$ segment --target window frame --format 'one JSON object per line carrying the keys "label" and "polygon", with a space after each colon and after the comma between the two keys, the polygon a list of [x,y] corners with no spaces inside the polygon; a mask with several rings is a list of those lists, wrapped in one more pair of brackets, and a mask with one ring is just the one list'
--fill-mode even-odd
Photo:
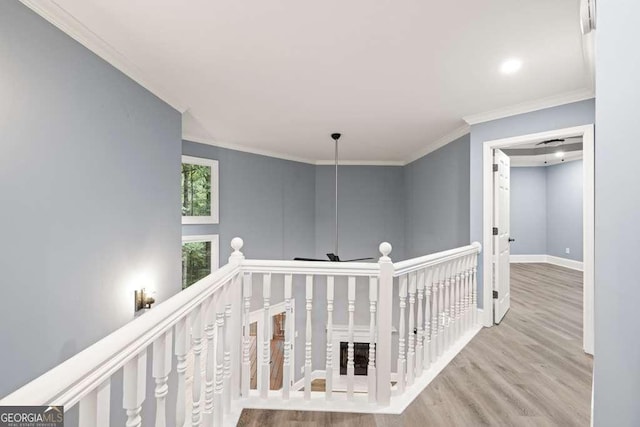
{"label": "window frame", "polygon": [[[210,197],[211,204],[210,209],[211,216],[181,216],[183,225],[200,224],[219,224],[219,164],[217,160],[205,158],[183,155],[181,158],[181,164],[189,164],[209,167],[211,168],[210,185],[211,192]],[[181,184],[181,192],[183,190]]]}
{"label": "window frame", "polygon": [[[181,251],[185,243],[207,242],[211,242],[211,272],[210,274],[214,272],[219,269],[219,234],[209,234],[207,235],[182,235]],[[181,271],[181,279],[183,274]],[[190,286],[194,284],[188,285]]]}

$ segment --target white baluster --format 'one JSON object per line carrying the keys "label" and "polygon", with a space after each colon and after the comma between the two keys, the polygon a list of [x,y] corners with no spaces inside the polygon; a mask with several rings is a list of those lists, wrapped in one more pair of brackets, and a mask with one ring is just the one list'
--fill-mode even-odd
{"label": "white baluster", "polygon": [[263,278],[263,336],[262,349],[263,355],[262,360],[262,364],[260,372],[261,376],[260,393],[261,398],[265,399],[268,397],[268,393],[270,386],[270,333],[271,327],[270,306],[271,284],[271,273],[266,273]]}
{"label": "white baluster", "polygon": [[376,325],[375,321],[376,317],[377,299],[377,277],[370,277],[369,282],[370,321],[369,354],[367,371],[368,381],[368,393],[369,403],[376,403],[376,368],[375,364],[376,350]]}
{"label": "white baluster", "polygon": [[223,390],[224,384],[224,362],[225,334],[224,330],[225,326],[225,314],[224,297],[220,289],[216,296],[215,311],[216,309],[216,340],[215,344],[216,348],[216,362],[215,377],[214,400],[214,426],[219,427],[223,426],[224,416]]}
{"label": "white baluster", "polygon": [[216,322],[215,318],[216,312],[216,303],[215,296],[211,296],[203,306],[203,316],[205,320],[205,334],[207,342],[205,382],[204,413],[204,425],[208,427],[213,426],[214,398],[214,382],[215,360],[215,351],[214,342]]}
{"label": "white baluster", "polygon": [[283,399],[288,400],[290,396],[291,378],[290,379],[291,363],[291,329],[290,325],[294,323],[292,305],[291,301],[292,295],[292,274],[287,274],[284,278],[284,290],[285,312],[285,322],[284,326],[285,330],[284,332],[285,336],[284,349],[283,372]]}
{"label": "white baluster", "polygon": [[415,312],[416,290],[416,273],[409,273],[409,317],[408,340],[407,376],[407,385],[412,386],[414,382],[415,370]]}
{"label": "white baluster", "polygon": [[334,307],[333,303],[334,299],[334,276],[327,276],[327,332],[326,355],[326,369],[325,396],[327,400],[331,400],[332,396],[333,378],[333,311]]}
{"label": "white baluster", "polygon": [[445,324],[446,320],[444,290],[445,290],[447,273],[446,270],[447,265],[442,263],[440,270],[438,286],[439,286],[438,293],[438,311],[439,315],[438,330],[438,334],[437,355],[439,356],[443,354],[444,348],[444,344]]}
{"label": "white baluster", "polygon": [[[231,362],[230,372],[231,374],[230,398],[236,400],[240,397],[241,387],[241,367],[243,346],[242,335],[242,290],[243,277],[242,273],[238,273],[233,279],[230,295],[232,308],[231,313],[230,335],[232,339],[230,340]],[[231,245],[233,251],[229,258],[229,265],[240,265],[244,259],[244,255],[240,250],[244,244],[241,238],[237,237],[231,240]]]}
{"label": "white baluster", "polygon": [[110,423],[110,377],[100,385],[80,400],[79,407],[79,427],[109,427]]}
{"label": "white baluster", "polygon": [[249,395],[251,376],[251,348],[250,325],[250,314],[252,291],[252,278],[251,273],[245,273],[243,283],[244,315],[244,326],[243,330],[244,338],[242,377],[242,397],[248,397]]}
{"label": "white baluster", "polygon": [[392,246],[388,242],[384,242],[379,245],[379,250],[382,256],[380,257],[378,262],[380,271],[379,274],[378,313],[377,330],[376,353],[376,373],[377,379],[376,390],[377,404],[383,406],[389,406],[391,397],[391,348],[393,297],[393,284],[394,266],[390,257],[388,256],[392,250]]}
{"label": "white baluster", "polygon": [[466,289],[465,293],[466,303],[466,315],[465,313],[466,321],[466,328],[469,329],[472,324],[472,315],[471,311],[472,295],[472,255],[467,257],[466,270],[465,274],[466,284],[465,282]]}
{"label": "white baluster", "polygon": [[142,424],[141,411],[146,393],[146,367],[147,353],[145,349],[124,366],[123,381],[123,407],[126,411],[127,416],[126,427],[140,427]]}
{"label": "white baluster", "polygon": [[189,337],[187,331],[187,324],[186,317],[179,320],[175,327],[175,353],[177,361],[176,369],[178,378],[177,383],[176,412],[176,426],[180,427],[185,425],[186,417],[186,398],[185,394],[186,390],[185,377],[186,370],[187,368],[186,357],[189,350]]}
{"label": "white baluster", "polygon": [[156,427],[164,427],[167,425],[166,418],[166,398],[169,388],[167,383],[168,377],[172,367],[172,355],[173,335],[171,329],[154,341],[153,346],[153,357],[152,374],[155,379],[156,415]]}
{"label": "white baluster", "polygon": [[461,334],[461,311],[462,307],[461,302],[462,296],[461,292],[462,280],[462,276],[463,258],[459,258],[456,263],[456,271],[455,294],[455,317],[454,321],[455,329],[455,341],[459,338]]}
{"label": "white baluster", "polygon": [[450,309],[450,304],[452,299],[450,293],[451,285],[451,281],[452,263],[450,262],[446,264],[445,269],[446,273],[444,281],[444,296],[443,294],[444,302],[443,321],[444,325],[443,346],[443,351],[448,349],[450,345],[450,324],[451,326],[450,317],[451,316]]}
{"label": "white baluster", "polygon": [[440,273],[442,269],[442,265],[440,264],[434,268],[432,287],[432,307],[431,314],[432,318],[431,325],[431,344],[430,359],[431,363],[435,362],[437,358],[440,338],[439,337],[440,314],[439,309],[441,296],[440,291]]}
{"label": "white baluster", "polygon": [[426,269],[425,286],[425,340],[424,363],[424,368],[427,369],[430,367],[432,351],[432,321],[431,314],[432,310],[431,305],[432,285],[434,269],[433,267]]}
{"label": "white baluster", "polygon": [[355,372],[354,359],[354,321],[355,309],[356,287],[356,278],[350,275],[348,278],[348,340],[347,363],[347,399],[349,400],[353,399],[354,391]]}
{"label": "white baluster", "polygon": [[310,400],[311,396],[312,366],[312,311],[313,289],[313,275],[306,275],[306,320],[305,343],[305,354],[304,377],[304,396],[305,400]]}
{"label": "white baluster", "polygon": [[223,292],[225,300],[225,337],[224,341],[225,345],[224,350],[224,376],[223,380],[224,398],[224,413],[230,413],[231,394],[233,392],[231,384],[232,377],[231,372],[231,346],[233,345],[234,341],[232,334],[234,330],[234,324],[232,316],[232,306],[231,302],[235,292],[232,286],[236,281],[232,281],[224,285]]}
{"label": "white baluster", "polygon": [[201,384],[201,373],[202,331],[202,325],[201,306],[197,306],[193,311],[191,315],[191,322],[192,345],[194,357],[192,391],[192,413],[191,422],[192,426],[199,426],[201,420],[200,416]]}
{"label": "white baluster", "polygon": [[399,280],[399,305],[400,309],[399,314],[399,354],[397,364],[397,373],[398,377],[397,388],[401,395],[405,390],[406,372],[405,345],[406,333],[405,327],[406,319],[405,310],[406,306],[407,288],[407,274],[401,276]]}
{"label": "white baluster", "polygon": [[478,255],[474,254],[473,260],[472,277],[472,302],[471,306],[472,314],[472,322],[474,326],[478,323],[477,316],[477,263]]}
{"label": "white baluster", "polygon": [[423,361],[424,355],[423,351],[424,345],[424,325],[423,321],[424,299],[425,273],[424,268],[418,271],[417,282],[418,307],[417,316],[417,335],[416,358],[416,376],[418,377],[422,374],[423,368]]}

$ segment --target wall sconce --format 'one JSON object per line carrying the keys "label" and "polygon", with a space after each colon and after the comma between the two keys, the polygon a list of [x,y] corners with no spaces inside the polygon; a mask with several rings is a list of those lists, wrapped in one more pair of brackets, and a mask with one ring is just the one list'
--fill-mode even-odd
{"label": "wall sconce", "polygon": [[144,309],[150,309],[152,304],[155,303],[155,299],[147,294],[144,288],[143,289],[134,291],[134,311],[137,312]]}

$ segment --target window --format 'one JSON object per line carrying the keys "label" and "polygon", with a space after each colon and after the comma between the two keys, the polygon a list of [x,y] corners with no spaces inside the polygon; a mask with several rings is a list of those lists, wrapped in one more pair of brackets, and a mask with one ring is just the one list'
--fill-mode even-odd
{"label": "window", "polygon": [[182,224],[217,224],[219,219],[218,213],[218,161],[214,160],[187,156],[182,156]]}
{"label": "window", "polygon": [[218,269],[219,246],[218,235],[195,235],[191,236],[182,236],[182,289],[186,288]]}

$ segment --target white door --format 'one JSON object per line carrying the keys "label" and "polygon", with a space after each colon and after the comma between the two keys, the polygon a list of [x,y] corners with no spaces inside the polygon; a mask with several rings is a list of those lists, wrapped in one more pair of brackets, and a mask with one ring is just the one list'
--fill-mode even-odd
{"label": "white door", "polygon": [[509,262],[510,254],[510,159],[502,150],[495,149],[494,154],[494,178],[494,229],[493,256],[494,282],[493,286],[494,316],[494,322],[498,325],[510,307],[510,266]]}

